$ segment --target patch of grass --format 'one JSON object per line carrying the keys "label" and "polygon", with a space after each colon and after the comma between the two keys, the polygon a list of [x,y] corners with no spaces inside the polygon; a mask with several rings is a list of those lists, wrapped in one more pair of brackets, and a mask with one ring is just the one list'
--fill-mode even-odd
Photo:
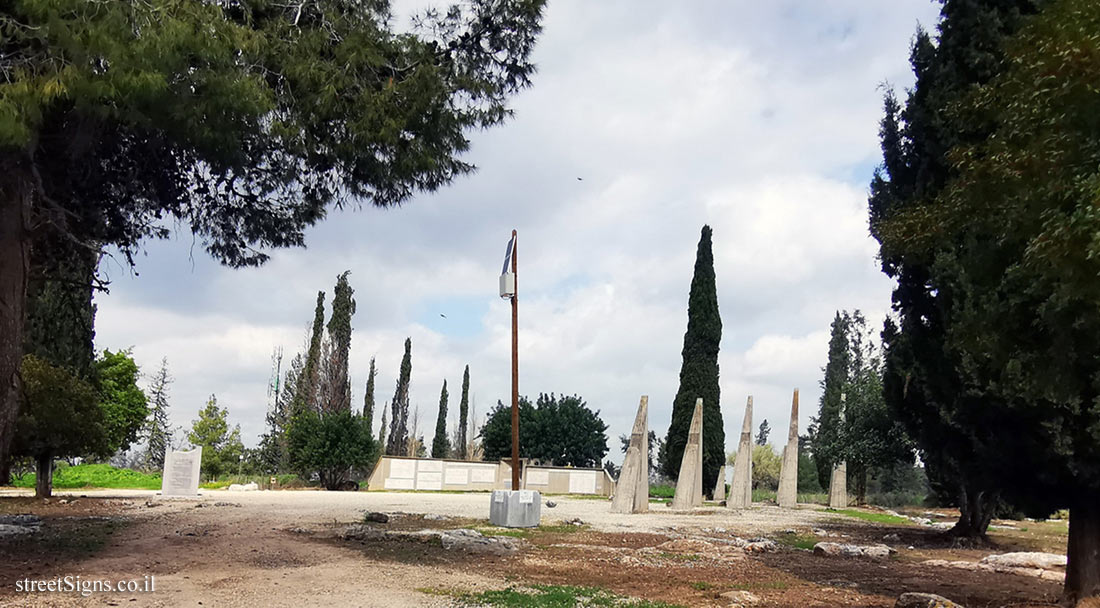
{"label": "patch of grass", "polygon": [[585,531],[591,528],[587,525],[583,525],[579,526],[570,524],[552,524],[550,525],[542,525],[532,528],[508,528],[493,526],[475,526],[474,529],[486,536],[503,536],[526,539],[530,539],[538,534],[568,534]]}
{"label": "patch of grass", "polygon": [[717,585],[704,581],[700,581],[691,583],[691,587],[696,590],[701,591],[705,591],[715,589]]}
{"label": "patch of grass", "polygon": [[[224,489],[233,484],[242,484],[255,483],[262,488],[266,488],[270,483],[270,476],[260,475],[228,475],[219,480],[201,483],[199,487],[203,489]],[[308,484],[304,482],[295,474],[280,474],[275,476],[278,484],[272,488],[282,488],[286,489],[308,487],[315,484]]]}
{"label": "patch of grass", "polygon": [[559,585],[532,585],[528,587],[510,587],[506,589],[474,593],[466,592],[454,592],[446,593],[455,599],[457,605],[514,608],[572,608],[578,606],[597,608],[677,608],[676,605],[622,597],[601,588]]}
{"label": "patch of grass", "polygon": [[834,513],[875,523],[895,525],[911,525],[914,523],[907,518],[885,513],[872,512],[853,509],[826,509],[827,512]]}
{"label": "patch of grass", "polygon": [[[143,489],[152,490],[161,488],[161,475],[143,473],[129,469],[116,468],[108,464],[82,464],[74,466],[61,466],[54,472],[53,487],[57,489],[92,488],[127,489]],[[13,479],[13,485],[17,487],[34,488],[37,476],[32,472]]]}
{"label": "patch of grass", "polygon": [[776,502],[776,491],[768,489],[758,488],[752,490],[752,502]]}
{"label": "patch of grass", "polygon": [[806,550],[812,550],[818,541],[817,537],[811,534],[782,534],[774,537],[774,540],[778,543],[789,547]]}
{"label": "patch of grass", "polygon": [[664,552],[657,554],[662,558],[668,560],[693,562],[701,560],[701,556],[696,554],[687,554]]}
{"label": "patch of grass", "polygon": [[650,485],[649,490],[649,494],[650,498],[661,498],[670,499],[674,497],[675,491],[675,486],[664,484],[659,485]]}

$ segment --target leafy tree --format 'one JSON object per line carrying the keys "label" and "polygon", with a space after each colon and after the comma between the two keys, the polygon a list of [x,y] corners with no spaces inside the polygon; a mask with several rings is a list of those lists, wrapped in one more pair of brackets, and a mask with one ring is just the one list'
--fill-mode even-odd
{"label": "leafy tree", "polygon": [[446,424],[446,417],[448,400],[447,383],[444,379],[442,387],[436,425],[435,434],[433,441],[431,454],[433,458],[447,458],[451,449],[447,435]]}
{"label": "leafy tree", "polygon": [[770,426],[767,420],[765,418],[759,426],[757,435],[756,444],[759,445],[766,445],[770,434]]}
{"label": "leafy tree", "polygon": [[188,440],[193,446],[202,448],[200,471],[207,479],[216,480],[218,476],[235,469],[239,464],[244,448],[240,438],[239,425],[230,430],[227,419],[228,410],[218,407],[216,397],[211,395],[206,405],[199,413],[199,417],[192,422],[192,429],[188,434]]}
{"label": "leafy tree", "polygon": [[34,459],[36,466],[36,497],[49,497],[52,492],[52,466],[54,458],[93,454],[103,457],[109,455],[107,436],[104,430],[104,411],[98,404],[98,394],[93,384],[76,376],[66,369],[54,366],[34,355],[26,355],[23,360],[22,375],[26,402],[17,422],[17,437],[12,454],[29,456]]}
{"label": "leafy tree", "polygon": [[[483,451],[482,460],[493,461],[510,458],[512,445],[511,407],[498,400],[497,404],[489,413],[478,435],[481,439]],[[537,413],[534,407],[526,397],[521,396],[519,403],[519,454],[521,458],[539,458],[535,451],[538,428]]]}
{"label": "leafy tree", "polygon": [[289,449],[286,435],[291,423],[291,413],[298,395],[298,383],[304,372],[304,359],[299,352],[291,361],[272,407],[265,417],[266,432],[261,436],[255,459],[257,471],[266,474],[282,473],[289,470]]}
{"label": "leafy tree", "polygon": [[883,241],[902,259],[934,252],[929,282],[940,295],[951,322],[945,329],[945,345],[968,392],[991,397],[980,403],[966,402],[952,411],[954,424],[969,440],[969,446],[991,483],[1026,513],[1038,517],[1060,508],[1070,508],[1070,519],[1064,599],[1070,605],[1100,596],[1100,371],[1100,348],[1094,338],[1100,330],[1100,283],[1095,279],[1100,272],[1100,218],[1097,195],[1100,190],[1100,139],[1096,94],[1100,81],[1100,7],[1094,1],[1058,0],[1045,4],[1041,14],[1022,20],[1021,30],[1004,45],[1006,56],[1000,71],[980,83],[946,113],[951,124],[972,125],[990,136],[954,142],[948,155],[950,171],[944,187],[890,218],[882,227]]}
{"label": "leafy tree", "polygon": [[949,0],[944,3],[936,41],[924,31],[918,31],[910,57],[917,81],[903,105],[888,91],[880,130],[883,164],[872,179],[869,203],[871,233],[879,242],[883,271],[898,282],[892,295],[896,320],[888,319],[883,334],[885,346],[883,386],[887,405],[917,444],[933,487],[956,496],[962,517],[950,533],[959,536],[983,536],[999,500],[1000,491],[987,469],[1004,468],[999,459],[974,451],[970,429],[977,428],[959,415],[965,412],[979,412],[995,406],[996,396],[967,385],[963,371],[964,362],[947,346],[947,336],[954,321],[951,294],[934,286],[931,275],[938,256],[932,247],[903,253],[884,228],[903,211],[937,195],[952,173],[946,152],[961,143],[987,141],[992,131],[988,123],[953,120],[948,111],[973,86],[990,81],[1003,67],[1003,41],[1018,28],[1023,15],[1035,12],[1037,3],[1032,0]]}
{"label": "leafy tree", "polygon": [[820,486],[824,488],[829,487],[832,469],[836,463],[842,460],[846,438],[842,437],[841,428],[842,395],[847,391],[852,373],[852,355],[848,337],[852,321],[849,313],[837,311],[831,326],[827,361],[821,383],[822,392],[818,415],[814,421],[815,427],[812,449]]}
{"label": "leafy tree", "polygon": [[0,445],[0,457],[8,453],[18,402],[28,274],[32,248],[44,253],[42,232],[82,250],[114,247],[131,260],[145,238],[169,236],[173,219],[190,227],[216,259],[231,266],[257,265],[268,259],[267,248],[303,245],[305,228],[324,218],[327,208],[364,201],[381,207],[399,204],[420,191],[432,191],[473,169],[457,157],[469,148],[466,131],[498,125],[508,117],[507,99],[529,84],[534,68],[528,59],[538,33],[543,0],[475,0],[444,12],[428,10],[415,33],[395,33],[389,2],[320,1],[294,4],[201,2],[75,3],[47,1],[3,4],[4,52],[0,60],[0,302]]}
{"label": "leafy tree", "polygon": [[288,434],[291,466],[307,477],[312,473],[316,473],[322,486],[329,490],[337,490],[350,477],[353,467],[365,467],[377,458],[379,447],[373,438],[364,418],[344,409],[322,413],[308,410],[296,416]]}
{"label": "leafy tree", "polygon": [[703,398],[703,485],[708,494],[715,487],[718,471],[725,459],[724,428],[720,407],[720,397],[718,357],[722,326],[717,299],[711,239],[712,231],[708,225],[701,230],[688,304],[688,326],[685,334],[678,390],[674,399],[670,426],[665,441],[667,455],[664,472],[670,479],[676,479],[687,440],[692,416],[697,398]]}
{"label": "leafy tree", "polygon": [[798,440],[798,472],[797,491],[800,493],[817,493],[823,491],[819,481],[815,460],[812,453],[810,437],[807,433],[807,435],[801,435]]}
{"label": "leafy tree", "polygon": [[139,369],[128,351],[112,351],[106,350],[95,360],[95,382],[97,386],[99,405],[104,415],[103,423],[107,449],[110,454],[127,450],[136,439],[149,412],[146,396],[137,385]]}
{"label": "leafy tree", "polygon": [[375,359],[372,355],[370,362],[368,376],[364,392],[364,406],[362,416],[366,422],[368,434],[373,436],[373,432],[372,428],[375,405],[375,384],[376,370]]}
{"label": "leafy tree", "polygon": [[469,365],[466,365],[464,370],[460,404],[459,411],[458,434],[456,444],[456,457],[464,460],[470,457],[467,450],[468,444],[469,414]]}
{"label": "leafy tree", "polygon": [[761,489],[776,490],[778,487],[782,461],[780,457],[769,443],[764,445],[754,445],[752,449],[752,484],[754,488]]}
{"label": "leafy tree", "polygon": [[151,407],[141,432],[141,438],[145,444],[146,448],[141,467],[148,471],[158,471],[163,470],[166,453],[171,446],[172,432],[168,415],[169,401],[169,386],[173,380],[169,373],[167,359],[163,357],[160,368],[154,377],[150,387],[148,402]]}
{"label": "leafy tree", "polygon": [[[524,396],[520,400],[520,457],[532,458],[553,466],[598,467],[608,451],[606,432],[607,426],[599,416],[599,412],[589,409],[583,399],[576,395],[558,397],[553,394],[540,394],[534,407]],[[485,460],[496,460],[511,457],[511,408],[498,401],[497,407],[491,411],[481,431]]]}
{"label": "leafy tree", "polygon": [[408,448],[409,436],[408,422],[409,414],[409,391],[411,372],[411,338],[407,338],[405,342],[405,350],[402,360],[394,396],[391,402],[391,416],[388,442],[386,446],[386,455],[404,456],[409,454]]}

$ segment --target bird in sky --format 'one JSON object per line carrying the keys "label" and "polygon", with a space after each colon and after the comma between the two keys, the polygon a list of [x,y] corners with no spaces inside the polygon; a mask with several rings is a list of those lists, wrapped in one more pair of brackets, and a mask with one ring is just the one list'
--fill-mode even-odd
{"label": "bird in sky", "polygon": [[441,313],[440,312],[440,317],[445,318],[447,318],[445,314]]}

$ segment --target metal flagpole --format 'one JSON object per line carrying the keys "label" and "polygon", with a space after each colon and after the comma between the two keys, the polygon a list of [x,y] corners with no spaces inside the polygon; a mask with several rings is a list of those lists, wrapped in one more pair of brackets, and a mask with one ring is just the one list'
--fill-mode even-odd
{"label": "metal flagpole", "polygon": [[519,431],[519,390],[518,385],[519,381],[518,368],[518,290],[517,257],[518,242],[516,230],[512,230],[513,245],[511,258],[512,264],[512,272],[515,279],[514,292],[511,299],[512,313],[512,414],[511,418],[512,426],[512,490],[516,491],[520,489]]}

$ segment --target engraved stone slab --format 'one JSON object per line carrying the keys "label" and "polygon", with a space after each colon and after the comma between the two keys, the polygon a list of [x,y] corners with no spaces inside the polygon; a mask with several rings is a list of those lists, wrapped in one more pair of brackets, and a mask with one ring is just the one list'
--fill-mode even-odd
{"label": "engraved stone slab", "polygon": [[162,482],[162,496],[197,496],[200,474],[202,446],[190,451],[174,451],[166,453]]}

